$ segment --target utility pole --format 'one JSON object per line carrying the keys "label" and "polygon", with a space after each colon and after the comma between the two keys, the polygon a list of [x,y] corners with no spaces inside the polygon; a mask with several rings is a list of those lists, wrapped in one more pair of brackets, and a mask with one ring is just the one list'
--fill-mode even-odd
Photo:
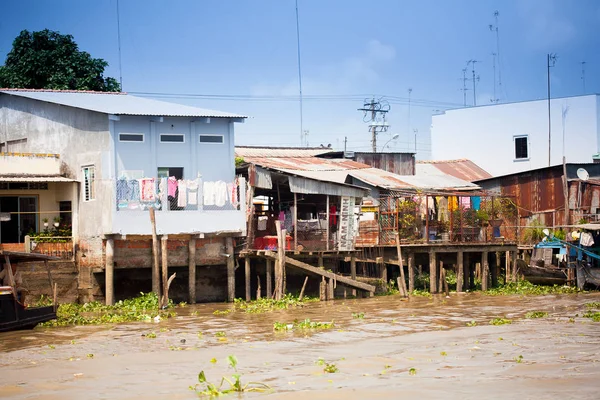
{"label": "utility pole", "polygon": [[583,93],[585,96],[586,92],[585,75],[585,67],[586,61],[582,61],[581,64],[581,77],[583,88]]}
{"label": "utility pole", "polygon": [[467,73],[467,69],[466,67],[462,69],[463,76],[462,79],[463,84],[463,88],[461,89],[463,93],[463,97],[464,107],[468,106],[467,105],[467,91],[469,90],[467,87],[467,83],[468,79],[466,75]]}
{"label": "utility pole", "polygon": [[408,88],[408,108],[407,131],[408,135],[410,134],[411,124],[411,98],[412,88]]}
{"label": "utility pole", "polygon": [[496,53],[492,53],[493,59],[493,76],[494,74],[493,81],[493,97],[491,100],[492,103],[498,103],[498,99],[496,93],[496,59],[497,55]]}
{"label": "utility pole", "polygon": [[414,147],[415,154],[416,156],[417,150],[417,139],[418,129],[414,128],[416,129],[413,129],[414,137],[414,143],[415,149]]}
{"label": "utility pole", "polygon": [[344,157],[347,151],[347,136],[345,136],[344,141]]}
{"label": "utility pole", "polygon": [[557,57],[555,53],[547,53],[547,88],[548,94],[547,98],[548,106],[548,166],[551,167],[551,87],[550,68],[555,66],[556,61]]}
{"label": "utility pole", "polygon": [[478,74],[477,76],[475,71],[476,63],[481,62],[476,60],[472,59],[467,62],[467,65],[472,64],[472,72],[473,92],[473,103],[475,107],[477,105],[476,100],[476,81],[480,80]]}
{"label": "utility pole", "polygon": [[363,120],[370,123],[369,127],[371,133],[372,149],[375,154],[377,151],[377,134],[381,132],[386,132],[389,126],[387,124],[385,120],[386,116],[390,109],[389,102],[380,100],[376,101],[373,97],[373,99],[364,101],[363,108],[357,109],[364,112]]}
{"label": "utility pole", "polygon": [[[499,90],[502,86],[501,65],[500,51],[499,36],[499,23],[498,25],[499,11],[497,10],[493,13],[495,23],[489,25],[489,28],[492,33],[495,33],[496,49],[495,53],[491,53],[494,55],[494,92],[496,89],[496,60],[498,64],[497,74],[498,72],[498,81],[497,79]],[[494,99],[497,104],[500,100],[494,94]]]}

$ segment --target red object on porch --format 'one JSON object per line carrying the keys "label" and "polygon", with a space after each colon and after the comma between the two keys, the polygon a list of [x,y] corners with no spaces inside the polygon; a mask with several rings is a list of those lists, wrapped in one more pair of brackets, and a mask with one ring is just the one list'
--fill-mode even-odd
{"label": "red object on porch", "polygon": [[[277,250],[277,236],[266,236],[262,237],[258,237],[254,239],[254,249],[261,250]],[[292,237],[286,234],[286,250],[292,250]]]}

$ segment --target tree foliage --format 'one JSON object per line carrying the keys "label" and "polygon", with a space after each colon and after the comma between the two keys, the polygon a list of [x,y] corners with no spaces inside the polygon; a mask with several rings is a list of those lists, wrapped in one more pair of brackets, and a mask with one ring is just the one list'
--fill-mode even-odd
{"label": "tree foliage", "polygon": [[80,51],[72,35],[65,35],[46,29],[41,31],[31,32],[24,30],[14,39],[12,49],[8,54],[4,66],[0,66],[0,87],[15,88],[47,89],[66,90],[88,90],[110,92],[121,91],[120,85],[115,78],[102,76],[108,64],[105,60],[91,57],[89,53]]}

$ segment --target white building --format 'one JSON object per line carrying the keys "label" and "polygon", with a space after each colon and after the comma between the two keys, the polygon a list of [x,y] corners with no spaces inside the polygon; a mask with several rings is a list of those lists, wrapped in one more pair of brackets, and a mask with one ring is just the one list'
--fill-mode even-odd
{"label": "white building", "polygon": [[[547,99],[449,110],[442,114],[433,116],[431,134],[433,159],[453,159],[468,158],[495,176],[504,175],[549,166],[548,104]],[[564,153],[568,163],[590,163],[600,151],[600,103],[598,94],[551,99],[551,110],[550,165],[560,164]]]}

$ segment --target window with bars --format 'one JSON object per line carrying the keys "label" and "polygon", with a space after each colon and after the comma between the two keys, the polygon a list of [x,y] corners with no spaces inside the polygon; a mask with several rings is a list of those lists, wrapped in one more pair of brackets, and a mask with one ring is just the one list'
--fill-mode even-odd
{"label": "window with bars", "polygon": [[224,138],[223,135],[206,134],[202,134],[200,135],[199,136],[199,142],[202,143],[222,144],[224,142]]}
{"label": "window with bars", "polygon": [[84,201],[90,201],[95,199],[95,166],[87,166],[83,168],[83,195]]}
{"label": "window with bars", "polygon": [[514,137],[515,153],[515,160],[524,160],[529,158],[528,151],[528,136],[516,136],[518,137]]}

